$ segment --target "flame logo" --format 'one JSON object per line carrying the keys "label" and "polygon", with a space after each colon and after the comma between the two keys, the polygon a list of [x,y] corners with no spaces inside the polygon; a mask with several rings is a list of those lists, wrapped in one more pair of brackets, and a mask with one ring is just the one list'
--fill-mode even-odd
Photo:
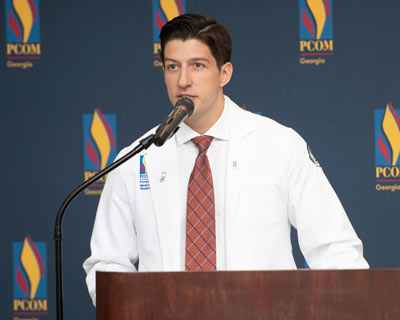
{"label": "flame logo", "polygon": [[86,143],[87,151],[88,155],[93,162],[97,168],[101,170],[105,168],[108,162],[111,151],[114,147],[114,136],[110,127],[107,121],[99,108],[94,111],[93,117],[90,128],[90,133],[93,140],[96,146],[94,147],[89,138]]}
{"label": "flame logo", "polygon": [[161,30],[165,23],[180,15],[182,15],[184,11],[182,5],[181,0],[160,0],[159,2],[162,13],[160,13],[160,9],[156,11],[156,24],[158,29]]}
{"label": "flame logo", "polygon": [[37,21],[37,9],[33,0],[12,0],[13,10],[10,10],[8,14],[9,18],[9,25],[18,39],[23,41],[23,43],[27,43],[32,29],[33,24]]}
{"label": "flame logo", "polygon": [[140,174],[147,174],[147,170],[146,161],[144,155],[141,155],[140,158]]}
{"label": "flame logo", "polygon": [[[384,116],[382,122],[382,130],[389,145],[389,148],[382,138],[381,134],[379,134],[378,141],[378,148],[386,160],[388,164],[395,166],[398,160],[400,152],[400,118],[393,107],[390,101],[386,108]],[[391,157],[389,156],[391,152]]]}
{"label": "flame logo", "polygon": [[[311,36],[318,40],[320,39],[325,26],[326,21],[330,18],[331,11],[329,3],[329,0],[305,0],[308,8],[307,12],[305,8],[303,8],[302,15],[302,21],[304,25],[307,29]],[[308,9],[312,16],[310,19],[308,11]]]}
{"label": "flame logo", "polygon": [[32,240],[29,234],[24,240],[24,241],[20,256],[20,261],[22,266],[22,270],[18,266],[16,273],[16,280],[19,286],[27,297],[31,299],[35,297],[39,284],[44,275],[44,266],[43,261],[40,255],[38,250]]}

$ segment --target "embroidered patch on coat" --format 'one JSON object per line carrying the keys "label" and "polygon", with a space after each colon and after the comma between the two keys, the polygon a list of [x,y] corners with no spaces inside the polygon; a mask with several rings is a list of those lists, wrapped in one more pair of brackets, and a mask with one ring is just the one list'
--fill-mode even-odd
{"label": "embroidered patch on coat", "polygon": [[148,176],[146,163],[144,155],[140,155],[140,165],[139,169],[140,181],[140,189],[142,190],[146,190],[150,189],[150,186]]}

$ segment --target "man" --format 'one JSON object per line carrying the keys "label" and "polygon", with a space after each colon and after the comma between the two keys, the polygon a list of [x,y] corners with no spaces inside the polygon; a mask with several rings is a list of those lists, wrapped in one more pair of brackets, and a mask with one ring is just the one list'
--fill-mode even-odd
{"label": "man", "polygon": [[[187,14],[176,18],[166,24],[160,33],[164,78],[172,104],[185,97],[193,100],[195,107],[193,114],[182,124],[178,132],[160,148],[153,146],[109,175],[100,201],[91,242],[92,255],[84,263],[89,291],[95,303],[95,271],[136,271],[135,264],[139,260],[139,271],[228,270],[295,269],[290,238],[291,224],[297,229],[300,247],[310,268],[369,268],[362,254],[362,244],[353,229],[336,195],[303,140],[296,132],[269,119],[243,110],[223,94],[223,89],[232,77],[231,50],[231,39],[226,29],[208,17]],[[120,157],[136,146],[136,142],[121,152]],[[148,173],[149,186],[142,180],[147,178]]]}

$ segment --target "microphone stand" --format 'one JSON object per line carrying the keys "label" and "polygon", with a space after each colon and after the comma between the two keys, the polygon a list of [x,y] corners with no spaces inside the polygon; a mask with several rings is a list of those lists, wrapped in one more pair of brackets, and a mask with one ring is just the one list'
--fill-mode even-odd
{"label": "microphone stand", "polygon": [[127,154],[107,167],[97,173],[97,174],[80,185],[73,191],[70,194],[64,201],[59,210],[56,218],[54,234],[56,259],[56,296],[57,316],[57,320],[63,320],[63,309],[62,266],[62,219],[67,208],[73,199],[86,188],[102,177],[122,164],[140,152],[144,149],[148,149],[153,143],[154,138],[154,134],[151,134],[138,142],[140,144]]}

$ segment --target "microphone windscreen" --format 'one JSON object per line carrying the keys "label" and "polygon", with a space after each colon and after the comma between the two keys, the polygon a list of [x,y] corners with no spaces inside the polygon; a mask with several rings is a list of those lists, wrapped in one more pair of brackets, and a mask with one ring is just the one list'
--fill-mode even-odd
{"label": "microphone windscreen", "polygon": [[175,103],[175,108],[178,107],[184,107],[187,111],[188,116],[192,115],[192,114],[194,110],[194,104],[192,100],[189,98],[185,97],[177,101],[176,105]]}

